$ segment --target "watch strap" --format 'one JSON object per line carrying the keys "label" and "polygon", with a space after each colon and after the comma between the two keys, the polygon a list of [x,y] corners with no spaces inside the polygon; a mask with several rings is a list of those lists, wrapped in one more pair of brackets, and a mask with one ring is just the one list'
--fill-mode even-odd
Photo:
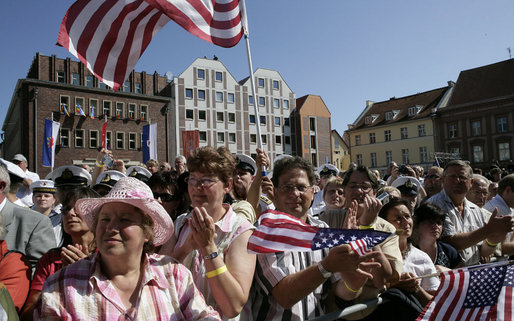
{"label": "watch strap", "polygon": [[321,263],[322,262],[318,262],[317,265],[318,269],[322,275],[323,277],[323,278],[327,279],[331,277],[333,273],[325,269]]}
{"label": "watch strap", "polygon": [[216,251],[214,252],[213,252],[207,255],[203,256],[203,259],[206,260],[210,260],[216,258],[218,256],[218,252]]}

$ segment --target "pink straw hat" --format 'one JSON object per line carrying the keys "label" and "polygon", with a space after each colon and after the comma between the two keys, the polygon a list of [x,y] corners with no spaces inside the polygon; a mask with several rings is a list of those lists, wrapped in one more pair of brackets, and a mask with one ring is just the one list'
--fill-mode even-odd
{"label": "pink straw hat", "polygon": [[75,205],[78,211],[82,216],[91,230],[93,229],[93,224],[96,216],[104,204],[115,202],[121,202],[131,205],[140,209],[146,214],[151,217],[154,223],[153,229],[154,235],[154,245],[158,246],[166,242],[171,236],[174,229],[172,219],[163,207],[153,198],[153,194],[150,188],[143,182],[135,178],[129,177],[123,177],[116,183],[108,194],[103,198],[78,199]]}

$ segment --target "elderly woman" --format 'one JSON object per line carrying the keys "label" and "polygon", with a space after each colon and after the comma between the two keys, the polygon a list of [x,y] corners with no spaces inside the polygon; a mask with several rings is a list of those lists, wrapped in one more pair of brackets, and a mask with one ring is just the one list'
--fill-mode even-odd
{"label": "elderly woman", "polygon": [[210,147],[201,147],[192,152],[187,162],[190,173],[188,184],[188,191],[191,199],[193,210],[178,217],[176,221],[175,233],[169,242],[160,250],[161,254],[171,255],[186,265],[192,272],[195,283],[206,298],[207,303],[217,309],[222,315],[224,319],[233,318],[238,319],[240,313],[248,298],[255,267],[256,256],[247,253],[247,242],[252,232],[253,226],[243,217],[236,214],[229,205],[223,203],[224,196],[231,189],[233,172],[235,168],[235,160],[228,149],[221,147],[216,150]]}
{"label": "elderly woman", "polygon": [[325,209],[321,212],[319,216],[321,220],[325,221],[330,227],[337,228],[342,228],[345,216],[344,207],[345,202],[343,184],[343,178],[337,177],[332,177],[327,181],[324,189],[323,190],[323,198],[325,205]]}
{"label": "elderly woman", "polygon": [[92,233],[83,218],[74,209],[76,201],[83,198],[96,198],[100,196],[89,187],[79,187],[66,194],[63,202],[63,206],[61,210],[62,218],[63,239],[64,239],[62,247],[55,248],[49,251],[41,257],[37,264],[30,288],[29,296],[21,314],[21,319],[25,321],[32,320],[34,309],[43,289],[43,285],[46,279],[64,266],[71,264],[83,258],[87,257],[92,249],[91,246],[94,237]]}
{"label": "elderly woman", "polygon": [[413,294],[422,306],[426,305],[437,289],[440,283],[437,277],[422,278],[420,282],[416,277],[435,273],[436,271],[434,264],[428,255],[411,244],[411,239],[413,228],[413,221],[411,213],[405,201],[394,199],[382,207],[379,216],[385,219],[394,226],[399,234],[399,246],[402,254],[403,262],[403,271],[398,282],[392,283],[391,286],[399,289],[408,294]]}
{"label": "elderly woman", "polygon": [[78,200],[75,207],[94,234],[98,251],[92,255],[62,269],[46,280],[37,309],[34,314],[36,319],[87,320],[176,320],[219,319],[218,313],[206,305],[203,298],[194,285],[190,272],[183,266],[178,264],[168,257],[151,254],[154,247],[168,240],[173,230],[172,220],[162,206],[154,199],[148,185],[134,178],[121,178],[105,198]]}

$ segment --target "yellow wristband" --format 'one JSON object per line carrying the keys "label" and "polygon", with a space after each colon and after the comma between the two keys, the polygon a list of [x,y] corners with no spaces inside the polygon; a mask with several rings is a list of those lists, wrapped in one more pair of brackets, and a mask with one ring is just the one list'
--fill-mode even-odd
{"label": "yellow wristband", "polygon": [[356,290],[355,290],[350,287],[349,286],[346,282],[346,281],[343,280],[344,284],[348,290],[354,293],[355,293],[359,292],[362,288],[362,287]]}
{"label": "yellow wristband", "polygon": [[97,162],[96,161],[96,166],[100,168],[103,168],[104,166],[104,165]]}
{"label": "yellow wristband", "polygon": [[373,229],[374,227],[374,225],[359,225],[359,229],[363,230],[364,229]]}
{"label": "yellow wristband", "polygon": [[223,265],[223,266],[217,269],[206,273],[207,278],[211,278],[216,276],[222,274],[227,271],[227,269],[226,265]]}
{"label": "yellow wristband", "polygon": [[492,247],[496,247],[498,243],[494,243],[490,242],[487,238],[485,240],[487,244],[488,245]]}

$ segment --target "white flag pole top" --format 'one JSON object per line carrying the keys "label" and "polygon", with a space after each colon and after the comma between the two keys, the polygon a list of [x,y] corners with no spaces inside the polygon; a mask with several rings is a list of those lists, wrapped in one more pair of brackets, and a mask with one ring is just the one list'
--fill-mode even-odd
{"label": "white flag pole top", "polygon": [[[255,117],[255,121],[257,130],[257,141],[259,149],[263,150],[263,146],[262,141],[260,125],[260,118],[257,104],[258,98],[256,94],[251,55],[249,39],[249,33],[248,22],[246,12],[245,0],[240,0],[241,7],[241,11],[242,21],[247,52],[247,56],[249,69],[252,94],[254,98],[253,101]],[[264,165],[261,169],[262,171],[262,175],[265,176],[267,175]]]}

